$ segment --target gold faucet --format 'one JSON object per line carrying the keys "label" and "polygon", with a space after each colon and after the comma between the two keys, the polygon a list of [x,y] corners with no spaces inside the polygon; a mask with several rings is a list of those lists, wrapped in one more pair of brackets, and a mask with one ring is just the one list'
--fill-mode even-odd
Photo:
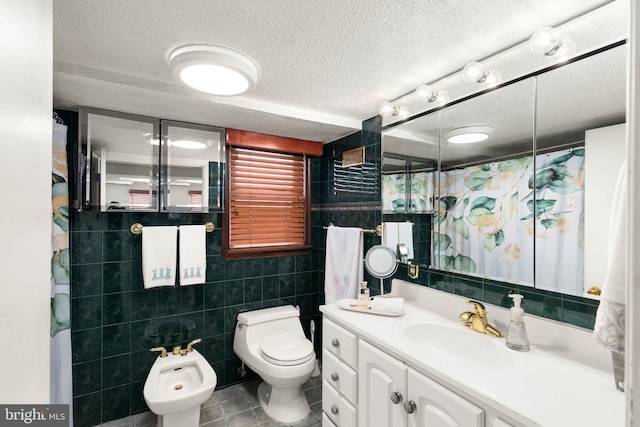
{"label": "gold faucet", "polygon": [[468,300],[467,303],[474,306],[474,312],[463,312],[459,317],[465,326],[477,332],[478,332],[496,337],[502,337],[503,335],[500,331],[488,323],[487,314],[484,305],[476,301]]}

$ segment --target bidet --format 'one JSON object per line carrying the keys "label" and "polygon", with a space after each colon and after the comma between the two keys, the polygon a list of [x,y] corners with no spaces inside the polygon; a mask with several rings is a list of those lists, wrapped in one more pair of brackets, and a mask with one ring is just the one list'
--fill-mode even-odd
{"label": "bidet", "polygon": [[[214,370],[204,357],[197,350],[193,349],[189,352],[181,352],[158,357],[151,368],[144,386],[143,394],[149,409],[158,416],[158,427],[198,427],[201,405],[210,397],[214,390],[217,382],[217,377]],[[189,343],[189,349],[195,343]]]}

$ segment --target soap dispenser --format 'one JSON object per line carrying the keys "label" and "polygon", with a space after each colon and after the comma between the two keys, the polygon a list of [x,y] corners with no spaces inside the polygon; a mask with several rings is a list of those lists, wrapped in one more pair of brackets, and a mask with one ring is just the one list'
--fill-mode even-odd
{"label": "soap dispenser", "polygon": [[513,307],[511,308],[510,323],[506,339],[506,346],[514,350],[525,352],[530,350],[529,342],[525,326],[523,319],[524,311],[521,307],[521,301],[523,296],[519,294],[512,294],[508,295],[513,299]]}
{"label": "soap dispenser", "polygon": [[370,291],[368,287],[367,286],[367,282],[363,280],[360,284],[360,288],[358,296],[358,308],[363,309],[369,309],[370,305]]}

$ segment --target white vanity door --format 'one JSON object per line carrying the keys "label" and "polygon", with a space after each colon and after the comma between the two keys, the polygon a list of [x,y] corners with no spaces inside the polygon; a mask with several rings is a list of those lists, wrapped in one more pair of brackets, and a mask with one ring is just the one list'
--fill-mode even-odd
{"label": "white vanity door", "polygon": [[364,341],[360,341],[359,346],[358,381],[358,400],[359,404],[358,415],[359,427],[379,427],[402,426],[406,425],[406,414],[402,408],[404,396],[406,392],[406,366],[401,362],[377,349]]}
{"label": "white vanity door", "polygon": [[443,386],[408,367],[408,401],[414,404],[412,413],[407,416],[408,427],[484,427],[484,411]]}

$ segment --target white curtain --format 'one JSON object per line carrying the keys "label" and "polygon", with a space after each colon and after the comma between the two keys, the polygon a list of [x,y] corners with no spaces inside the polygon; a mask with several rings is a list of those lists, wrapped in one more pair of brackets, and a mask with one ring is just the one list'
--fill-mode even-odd
{"label": "white curtain", "polygon": [[53,120],[53,127],[52,196],[52,226],[51,323],[50,328],[51,336],[50,371],[50,404],[70,404],[70,418],[73,414],[72,405],[72,384],[70,310],[70,283],[69,236],[68,175],[66,150],[67,140],[67,127]]}

